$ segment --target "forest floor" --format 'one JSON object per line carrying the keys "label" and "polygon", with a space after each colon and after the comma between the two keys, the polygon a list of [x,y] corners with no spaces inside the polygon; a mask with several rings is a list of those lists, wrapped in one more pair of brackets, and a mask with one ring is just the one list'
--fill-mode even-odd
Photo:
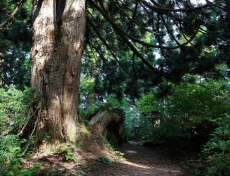
{"label": "forest floor", "polygon": [[181,151],[174,147],[164,145],[148,146],[143,146],[141,142],[127,142],[117,149],[124,154],[122,158],[118,158],[112,161],[111,161],[102,155],[100,155],[100,152],[91,151],[87,152],[76,152],[78,156],[74,155],[78,158],[77,161],[63,161],[63,155],[57,154],[46,154],[44,153],[33,157],[34,162],[31,162],[30,164],[39,162],[40,171],[38,175],[63,176],[67,175],[80,176],[190,176],[195,175],[194,173],[193,166],[188,164],[190,159],[192,161],[193,156],[192,153],[188,152]]}
{"label": "forest floor", "polygon": [[93,163],[88,167],[90,168],[87,172],[86,176],[190,176],[194,175],[188,166],[184,163],[187,162],[186,158],[175,156],[180,153],[168,153],[173,152],[161,146],[148,146],[150,147],[143,146],[143,142],[129,142],[122,145],[119,149],[124,155],[125,160],[120,160],[109,165],[104,165],[100,163]]}

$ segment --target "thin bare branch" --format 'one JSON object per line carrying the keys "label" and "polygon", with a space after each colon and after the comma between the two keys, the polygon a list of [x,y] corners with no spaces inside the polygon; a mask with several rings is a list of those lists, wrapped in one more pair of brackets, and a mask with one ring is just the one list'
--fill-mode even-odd
{"label": "thin bare branch", "polygon": [[119,65],[122,69],[124,71],[128,74],[128,73],[123,67],[114,53],[109,45],[106,41],[100,34],[100,33],[97,29],[97,28],[94,23],[93,23],[89,17],[87,17],[88,22],[89,22],[93,29],[96,33],[100,39],[106,47],[110,52],[114,58],[118,63]]}
{"label": "thin bare branch", "polygon": [[138,0],[142,3],[149,8],[157,12],[167,12],[165,11],[172,12],[190,12],[198,10],[209,7],[213,6],[215,4],[210,3],[202,6],[196,7],[191,6],[188,8],[173,9],[161,7],[156,6],[151,4],[145,0]]}
{"label": "thin bare branch", "polygon": [[11,14],[8,19],[7,19],[2,23],[0,25],[0,29],[1,29],[14,18],[15,15],[18,11],[23,3],[23,0],[20,0],[17,4],[17,6]]}
{"label": "thin bare branch", "polygon": [[126,36],[134,42],[136,42],[144,46],[156,48],[169,49],[174,49],[179,48],[188,44],[194,39],[196,35],[193,36],[186,42],[176,46],[168,46],[160,45],[156,45],[149,43],[147,43],[132,36],[125,31],[117,25],[113,19],[112,19],[108,10],[108,7],[104,4],[106,3],[101,2],[101,0],[99,1],[102,8],[102,9],[94,2],[92,1],[94,5],[101,13],[106,20],[112,24],[114,30],[120,33],[120,35]]}

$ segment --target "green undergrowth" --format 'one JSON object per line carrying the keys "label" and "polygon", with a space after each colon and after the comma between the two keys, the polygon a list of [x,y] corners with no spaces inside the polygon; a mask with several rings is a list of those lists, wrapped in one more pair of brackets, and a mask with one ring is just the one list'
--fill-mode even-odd
{"label": "green undergrowth", "polygon": [[111,163],[110,159],[109,159],[105,157],[98,157],[96,160],[96,161],[101,163],[110,165]]}
{"label": "green undergrowth", "polygon": [[118,148],[116,148],[109,143],[110,142],[105,141],[104,144],[107,148],[108,149],[103,152],[109,157],[114,160],[119,160],[124,159],[124,153],[123,153],[118,150],[116,149]]}
{"label": "green undergrowth", "polygon": [[202,155],[204,159],[206,162],[206,168],[205,175],[208,176],[214,176],[219,175],[223,176],[226,175],[230,175],[230,124],[230,115],[225,114],[221,117],[212,121],[212,122],[217,124],[218,127],[214,130],[214,132],[210,134],[211,138],[204,146],[202,150]]}
{"label": "green undergrowth", "polygon": [[24,91],[18,90],[12,85],[7,88],[0,88],[0,166],[1,164],[0,171],[0,175],[6,176],[23,175],[21,176],[28,175],[34,175],[34,171],[37,168],[33,168],[25,170],[19,168],[22,162],[22,158],[26,156],[30,152],[32,151],[30,146],[33,142],[32,138],[26,138],[24,134],[24,128],[26,124],[30,121],[30,117],[28,117],[28,113],[31,106],[35,107],[39,101],[40,97],[36,89],[32,88],[25,88]]}

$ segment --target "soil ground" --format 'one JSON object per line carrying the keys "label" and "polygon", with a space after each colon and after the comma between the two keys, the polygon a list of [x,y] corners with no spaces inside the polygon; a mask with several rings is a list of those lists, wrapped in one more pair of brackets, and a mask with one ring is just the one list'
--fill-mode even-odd
{"label": "soil ground", "polygon": [[[118,159],[111,162],[104,157],[101,157],[101,161],[97,158],[104,155],[100,155],[100,151],[96,152],[91,151],[87,152],[78,151],[74,154],[78,158],[77,162],[71,161],[63,161],[63,155],[57,154],[50,154],[40,153],[38,157],[33,157],[35,162],[33,163],[42,163],[43,168],[39,168],[43,171],[38,175],[63,176],[67,175],[80,176],[192,176],[192,170],[183,162],[188,160],[187,159],[182,151],[178,151],[173,150],[167,146],[163,145],[155,146],[151,146],[147,147],[142,145],[142,142],[127,142],[117,149],[124,154],[123,159]],[[24,168],[27,166],[21,166]]]}
{"label": "soil ground", "polygon": [[192,174],[186,169],[181,166],[177,163],[171,158],[160,153],[161,148],[157,147],[154,149],[154,147],[147,147],[143,146],[141,142],[129,142],[122,145],[123,146],[118,149],[125,154],[124,155],[125,160],[122,160],[112,163],[111,166],[97,163],[97,165],[93,162],[91,166],[89,166],[90,169],[88,170],[86,175],[93,176],[184,176],[191,176]]}

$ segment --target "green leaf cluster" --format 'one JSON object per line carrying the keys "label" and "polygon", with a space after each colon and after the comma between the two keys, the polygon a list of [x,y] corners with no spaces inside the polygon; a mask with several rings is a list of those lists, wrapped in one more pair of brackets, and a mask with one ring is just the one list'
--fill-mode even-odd
{"label": "green leaf cluster", "polygon": [[[23,91],[17,89],[12,85],[7,89],[0,88],[0,157],[0,165],[4,167],[0,167],[0,175],[7,175],[11,176],[19,174],[20,171],[19,166],[21,163],[21,159],[23,150],[24,143],[27,141],[17,134],[21,131],[26,123],[30,118],[28,116],[29,108],[32,106],[36,106],[41,97],[38,94],[36,89],[32,88],[27,88]],[[29,134],[24,134],[27,135]]]}
{"label": "green leaf cluster", "polygon": [[40,96],[35,88],[27,88],[23,91],[18,90],[12,85],[7,89],[0,88],[0,133],[2,133],[8,129],[10,133],[11,132],[16,133],[20,131],[13,131],[21,128],[23,128],[22,127],[28,119],[28,112],[30,107],[32,106],[36,106],[40,100]]}
{"label": "green leaf cluster", "polygon": [[13,85],[11,85],[8,90],[6,90],[2,88],[0,90],[0,132],[3,133],[6,129],[10,128],[10,129],[15,127],[16,126],[18,127],[23,125],[25,122],[27,118],[28,106],[27,104],[23,103],[24,97],[24,95],[22,91],[18,91]]}
{"label": "green leaf cluster", "polygon": [[207,168],[205,176],[206,175],[210,176],[219,175],[228,175],[230,174],[230,170],[229,166],[230,162],[230,117],[227,113],[219,118],[211,121],[215,123],[216,123],[218,127],[216,128],[212,134],[210,134],[211,138],[204,146],[203,150],[202,151],[203,156],[206,160],[210,166]]}
{"label": "green leaf cluster", "polygon": [[71,152],[71,148],[64,148],[60,150],[64,153],[64,154],[66,162],[67,161],[73,161],[77,162],[77,160],[78,160],[76,156],[74,156]]}
{"label": "green leaf cluster", "polygon": [[12,176],[16,174],[16,173],[20,171],[19,168],[20,163],[21,165],[21,144],[22,144],[26,141],[21,139],[16,135],[7,135],[5,136],[0,136],[0,155],[1,155],[0,159],[0,163],[2,167],[0,169],[0,175],[7,175]]}
{"label": "green leaf cluster", "polygon": [[110,164],[112,162],[107,158],[103,157],[99,157],[95,160],[98,162],[105,164]]}
{"label": "green leaf cluster", "polygon": [[215,128],[217,124],[209,120],[214,120],[218,118],[222,115],[226,113],[230,113],[229,102],[229,86],[226,81],[209,79],[192,75],[186,75],[183,82],[176,84],[172,86],[172,94],[164,97],[160,97],[160,98],[156,96],[159,88],[155,88],[153,91],[146,94],[138,101],[138,106],[140,114],[138,119],[142,116],[150,121],[151,111],[160,111],[160,119],[161,123],[160,128],[154,128],[154,135],[157,139],[161,137],[171,139],[178,141],[182,138],[193,141],[196,141],[196,143],[201,145],[205,143],[209,139],[209,135]]}

